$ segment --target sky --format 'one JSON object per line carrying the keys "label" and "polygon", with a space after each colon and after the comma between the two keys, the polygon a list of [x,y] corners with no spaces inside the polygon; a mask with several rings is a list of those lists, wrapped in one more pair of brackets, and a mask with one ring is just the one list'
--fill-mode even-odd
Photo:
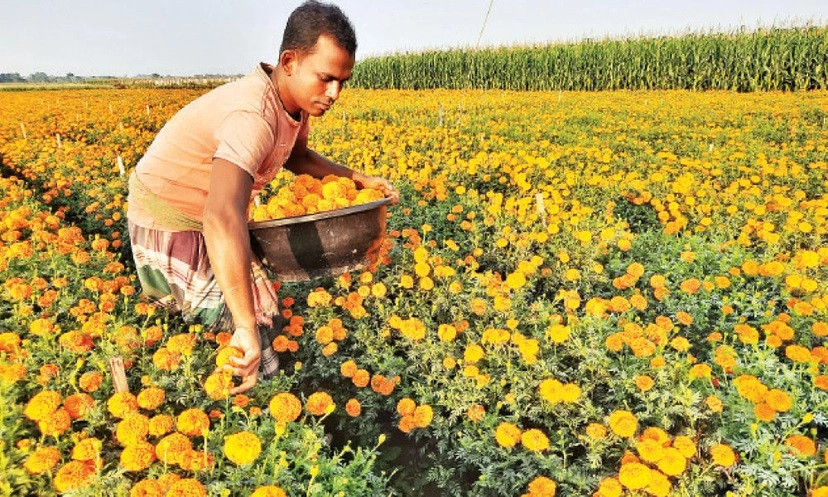
{"label": "sky", "polygon": [[[286,19],[300,0],[139,0],[0,0],[0,73],[19,73],[25,77],[37,71],[53,75],[102,76],[131,76],[156,73],[163,75],[246,74],[260,61],[275,62]],[[693,31],[723,31],[744,27],[751,30],[761,27],[828,23],[828,3],[824,0],[399,0],[341,0],[336,2],[354,23],[358,40],[357,60],[383,54],[439,48],[472,47],[480,46],[493,46],[572,41],[590,38],[667,35]]]}

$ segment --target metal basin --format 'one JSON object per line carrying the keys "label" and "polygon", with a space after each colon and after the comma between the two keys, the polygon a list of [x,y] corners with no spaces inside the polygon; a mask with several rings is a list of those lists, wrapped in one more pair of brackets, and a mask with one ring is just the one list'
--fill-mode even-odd
{"label": "metal basin", "polygon": [[287,282],[307,281],[318,278],[333,276],[363,268],[375,261],[386,230],[386,213],[390,198],[355,206],[312,214],[266,221],[248,223],[252,247],[265,266],[272,270],[280,281]]}

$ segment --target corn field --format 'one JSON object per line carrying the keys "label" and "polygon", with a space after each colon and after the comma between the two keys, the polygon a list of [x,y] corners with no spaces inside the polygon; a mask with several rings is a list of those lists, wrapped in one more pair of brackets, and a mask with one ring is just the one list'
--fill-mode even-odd
{"label": "corn field", "polygon": [[740,31],[728,33],[691,33],[683,36],[594,41],[542,46],[506,47],[475,50],[459,49],[400,54],[365,59],[357,64],[352,80],[355,87],[375,89],[463,89],[467,88],[521,90],[572,90],[576,91],[662,89],[755,91],[828,89],[828,25],[791,28],[773,28],[750,32]]}

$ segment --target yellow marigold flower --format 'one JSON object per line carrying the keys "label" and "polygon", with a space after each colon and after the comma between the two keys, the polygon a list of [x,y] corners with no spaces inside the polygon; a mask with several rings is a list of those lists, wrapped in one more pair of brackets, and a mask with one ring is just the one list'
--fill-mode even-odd
{"label": "yellow marigold flower", "polygon": [[664,450],[661,458],[657,461],[658,468],[664,473],[671,476],[677,476],[681,474],[685,471],[687,463],[686,459],[678,449],[672,447],[664,449]]}
{"label": "yellow marigold flower", "polygon": [[703,363],[692,365],[689,374],[690,379],[710,378],[712,372],[712,368],[708,365]]}
{"label": "yellow marigold flower", "polygon": [[507,275],[506,282],[509,289],[515,290],[521,288],[525,285],[527,281],[525,276],[521,271],[516,271]]}
{"label": "yellow marigold flower", "polygon": [[581,390],[579,386],[575,384],[571,383],[563,384],[558,393],[560,400],[564,402],[569,404],[574,403],[580,398],[581,394]]}
{"label": "yellow marigold flower", "polygon": [[56,447],[48,446],[38,447],[32,454],[30,454],[27,458],[24,464],[25,469],[30,473],[35,474],[40,474],[49,471],[60,461],[61,457],[60,451]]}
{"label": "yellow marigold flower", "polygon": [[221,368],[223,366],[227,364],[233,365],[230,360],[231,357],[235,357],[240,359],[244,357],[244,354],[239,348],[231,346],[226,346],[219,349],[216,358],[216,364],[217,368]]}
{"label": "yellow marigold flower", "polygon": [[788,437],[785,442],[786,445],[792,448],[793,454],[802,457],[810,457],[816,454],[817,449],[815,443],[811,438],[801,435],[796,434]]}
{"label": "yellow marigold flower", "polygon": [[204,383],[204,389],[210,399],[215,400],[219,400],[226,399],[230,394],[230,390],[233,386],[233,376],[231,371],[219,370],[208,376]]}
{"label": "yellow marigold flower", "polygon": [[155,437],[167,434],[173,429],[175,422],[174,418],[172,416],[161,414],[162,415],[157,415],[150,419],[148,429],[149,434]]}
{"label": "yellow marigold flower", "polygon": [[705,402],[710,409],[714,412],[722,412],[723,408],[722,400],[712,394],[705,399]]}
{"label": "yellow marigold flower", "polygon": [[79,441],[73,449],[72,456],[72,460],[87,461],[95,461],[100,457],[100,453],[102,449],[102,443],[99,439],[92,437]]}
{"label": "yellow marigold flower", "polygon": [[530,482],[528,487],[529,495],[533,497],[554,497],[556,492],[556,485],[554,481],[544,476],[538,476]]}
{"label": "yellow marigold flower", "polygon": [[792,407],[793,403],[791,397],[784,391],[777,389],[771,389],[767,394],[765,400],[768,405],[774,410],[778,412],[787,412]]}
{"label": "yellow marigold flower", "polygon": [[521,441],[522,431],[514,424],[507,422],[501,422],[496,429],[495,436],[497,443],[501,446],[507,448],[511,448]]}
{"label": "yellow marigold flower", "polygon": [[315,392],[309,396],[305,406],[306,410],[313,415],[317,416],[321,416],[335,409],[335,405],[330,395],[324,392]]}
{"label": "yellow marigold flower", "polygon": [[177,481],[170,487],[165,496],[166,497],[206,497],[207,493],[206,488],[197,479],[191,478],[187,478],[185,479],[181,479]]}
{"label": "yellow marigold flower", "polygon": [[424,428],[428,426],[431,422],[433,418],[433,410],[431,406],[423,404],[416,407],[413,414],[415,426],[419,428]]}
{"label": "yellow marigold flower", "polygon": [[562,383],[555,379],[549,379],[543,380],[539,386],[539,393],[541,397],[548,402],[555,404],[562,401],[561,392],[563,385]]}
{"label": "yellow marigold flower", "polygon": [[650,376],[646,375],[638,375],[635,379],[635,384],[642,392],[646,392],[654,387],[654,380]]}
{"label": "yellow marigold flower", "polygon": [[464,360],[470,364],[474,364],[481,360],[485,355],[485,351],[480,345],[476,344],[471,344],[466,347],[464,354]]}
{"label": "yellow marigold flower", "polygon": [[485,416],[486,412],[484,406],[480,404],[476,404],[469,407],[467,411],[467,415],[470,420],[474,422],[478,422],[482,420]]}
{"label": "yellow marigold flower", "polygon": [[148,410],[153,410],[161,406],[165,399],[165,392],[163,389],[156,387],[148,387],[139,392],[137,399],[138,405],[142,408]]}
{"label": "yellow marigold flower", "polygon": [[692,458],[696,453],[697,448],[695,443],[690,437],[686,436],[676,436],[671,444],[687,459]]}
{"label": "yellow marigold flower", "polygon": [[441,341],[446,342],[452,341],[456,338],[457,334],[457,330],[454,325],[446,324],[440,324],[438,327],[438,337]]}
{"label": "yellow marigold flower", "polygon": [[774,420],[776,416],[776,412],[770,405],[765,402],[760,402],[754,406],[754,413],[757,418],[761,421],[770,422]]}
{"label": "yellow marigold flower", "polygon": [[599,497],[621,497],[623,490],[623,488],[620,483],[617,479],[611,477],[607,477],[600,481],[597,493]]}
{"label": "yellow marigold flower", "polygon": [[535,429],[525,430],[521,435],[521,444],[527,449],[534,452],[541,452],[545,450],[549,447],[549,439],[541,430]]}
{"label": "yellow marigold flower", "polygon": [[127,413],[138,410],[138,403],[135,396],[128,392],[117,392],[108,400],[107,405],[109,411],[115,418],[123,418]]}
{"label": "yellow marigold flower", "polygon": [[251,463],[258,457],[261,452],[261,440],[254,434],[247,431],[243,431],[225,437],[224,452],[227,458],[239,466],[243,466]]}
{"label": "yellow marigold flower", "polygon": [[186,435],[194,437],[202,436],[209,431],[210,425],[210,420],[206,413],[201,408],[191,408],[184,411],[178,415],[176,425],[178,431]]}
{"label": "yellow marigold flower", "polygon": [[348,378],[352,378],[358,369],[357,365],[356,365],[355,361],[351,360],[347,360],[341,364],[340,368],[340,372],[344,377]]}
{"label": "yellow marigold flower", "polygon": [[137,412],[129,412],[118,425],[116,429],[116,437],[121,444],[125,446],[133,445],[145,441],[149,431],[149,419],[144,415]]}
{"label": "yellow marigold flower", "polygon": [[400,286],[404,288],[409,289],[413,288],[414,282],[412,276],[405,274],[403,274],[400,279]]}
{"label": "yellow marigold flower", "polygon": [[250,497],[288,497],[284,490],[280,487],[272,485],[268,485],[266,486],[261,486],[254,490]]}
{"label": "yellow marigold flower", "polygon": [[548,327],[546,331],[546,335],[548,339],[555,343],[563,343],[569,338],[570,334],[570,330],[569,326],[558,324],[553,324]]}
{"label": "yellow marigold flower", "polygon": [[75,489],[86,487],[90,482],[96,471],[94,463],[87,461],[70,461],[59,469],[54,478],[53,483],[56,490],[61,493],[65,493]]}
{"label": "yellow marigold flower", "polygon": [[283,392],[274,396],[269,403],[270,414],[277,422],[281,424],[294,421],[301,415],[302,407],[301,401],[293,394],[287,392]]}
{"label": "yellow marigold flower", "polygon": [[58,392],[46,390],[38,393],[29,400],[24,410],[25,416],[36,422],[46,418],[56,411],[60,406],[62,398]]}
{"label": "yellow marigold flower", "polygon": [[631,490],[644,489],[650,482],[652,470],[647,466],[640,463],[632,462],[621,465],[618,478],[621,484]]}
{"label": "yellow marigold flower", "polygon": [[139,441],[126,447],[121,454],[120,461],[121,466],[127,471],[134,471],[132,472],[142,471],[150,466],[156,460],[155,447],[151,444],[143,441]]}
{"label": "yellow marigold flower", "polygon": [[719,465],[725,467],[731,467],[736,461],[736,455],[732,449],[728,445],[722,444],[716,444],[711,448],[710,452],[714,462]]}
{"label": "yellow marigold flower", "polygon": [[593,439],[597,440],[605,438],[607,431],[606,427],[602,424],[598,423],[590,423],[585,429],[587,436]]}
{"label": "yellow marigold flower", "polygon": [[644,439],[637,443],[636,450],[643,461],[651,463],[657,463],[664,455],[664,447],[658,441],[651,439]]}
{"label": "yellow marigold flower", "polygon": [[631,412],[624,410],[615,410],[610,416],[609,421],[609,425],[612,431],[619,436],[626,438],[633,436],[637,430],[638,424],[638,420]]}
{"label": "yellow marigold flower", "polygon": [[648,484],[645,488],[646,492],[655,497],[667,497],[670,493],[672,485],[668,477],[663,473],[653,469],[650,474],[650,480]]}

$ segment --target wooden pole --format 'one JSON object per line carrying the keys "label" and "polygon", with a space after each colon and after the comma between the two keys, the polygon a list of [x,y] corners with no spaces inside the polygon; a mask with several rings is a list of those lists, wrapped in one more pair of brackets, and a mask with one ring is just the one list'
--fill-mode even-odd
{"label": "wooden pole", "polygon": [[26,129],[24,123],[21,122],[20,125],[24,139],[27,139],[27,134]]}

